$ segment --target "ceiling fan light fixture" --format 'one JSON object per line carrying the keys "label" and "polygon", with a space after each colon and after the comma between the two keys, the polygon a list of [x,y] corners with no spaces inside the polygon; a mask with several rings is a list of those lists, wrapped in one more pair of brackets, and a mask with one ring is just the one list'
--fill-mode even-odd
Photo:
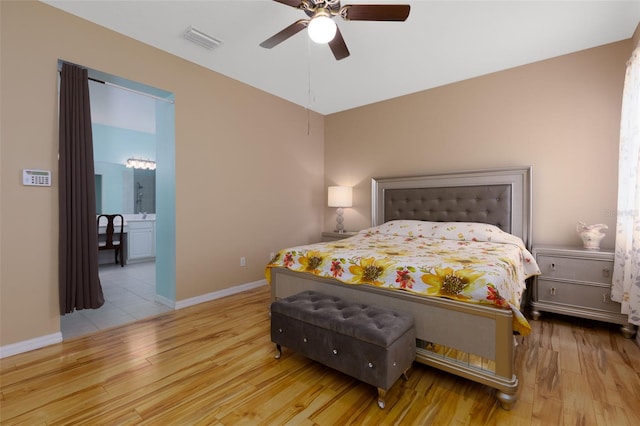
{"label": "ceiling fan light fixture", "polygon": [[330,42],[335,36],[337,30],[337,26],[330,14],[323,9],[318,9],[308,24],[308,33],[311,40],[319,44],[324,44]]}
{"label": "ceiling fan light fixture", "polygon": [[272,0],[276,2],[302,11],[308,18],[300,19],[259,44],[262,48],[270,49],[278,45],[306,28],[310,39],[317,43],[327,44],[336,60],[341,60],[351,55],[341,32],[333,19],[336,15],[346,21],[393,21],[398,22],[405,21],[409,16],[411,5],[407,4],[357,4],[341,5],[340,0]]}

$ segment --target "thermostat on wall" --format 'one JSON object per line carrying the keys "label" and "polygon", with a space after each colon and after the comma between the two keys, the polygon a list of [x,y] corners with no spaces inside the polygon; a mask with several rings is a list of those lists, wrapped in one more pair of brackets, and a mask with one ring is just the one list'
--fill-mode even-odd
{"label": "thermostat on wall", "polygon": [[51,172],[43,170],[23,169],[23,185],[32,186],[51,186]]}

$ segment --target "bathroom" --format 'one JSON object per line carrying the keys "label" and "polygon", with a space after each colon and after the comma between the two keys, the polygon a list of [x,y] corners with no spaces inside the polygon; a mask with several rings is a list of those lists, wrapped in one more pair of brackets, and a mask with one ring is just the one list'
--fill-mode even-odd
{"label": "bathroom", "polygon": [[[155,159],[155,134],[135,129],[128,129],[93,122],[93,127],[95,180],[96,184],[96,214],[122,214],[125,219],[125,230],[127,234],[126,263],[155,260],[155,200],[156,196]],[[101,265],[113,263],[112,253],[101,251],[99,261]]]}

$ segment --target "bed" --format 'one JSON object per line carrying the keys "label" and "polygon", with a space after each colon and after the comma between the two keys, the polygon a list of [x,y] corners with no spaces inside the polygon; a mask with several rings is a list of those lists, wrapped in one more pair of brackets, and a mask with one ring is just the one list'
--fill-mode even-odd
{"label": "bed", "polygon": [[[417,361],[494,388],[496,396],[503,408],[508,410],[516,400],[518,380],[514,370],[514,334],[526,333],[528,324],[519,311],[525,279],[536,273],[537,266],[531,256],[527,270],[515,277],[521,287],[497,305],[470,300],[466,297],[435,297],[405,288],[390,288],[374,280],[367,284],[354,285],[354,275],[362,274],[356,263],[364,258],[338,252],[333,259],[342,259],[350,272],[338,277],[327,263],[325,272],[309,267],[311,255],[297,256],[308,270],[304,273],[288,267],[284,258],[292,253],[347,249],[361,240],[382,238],[387,254],[393,255],[399,246],[390,243],[392,238],[410,236],[406,241],[420,239],[422,245],[432,237],[434,244],[441,244],[451,236],[453,247],[434,249],[450,255],[457,245],[471,245],[477,234],[489,230],[490,242],[482,241],[477,244],[499,244],[491,240],[495,231],[521,242],[525,259],[531,240],[531,167],[513,168],[409,177],[372,179],[372,227],[353,237],[343,240],[281,250],[266,268],[274,301],[309,289],[332,294],[347,300],[380,306],[412,314],[416,323]],[[424,269],[420,277],[416,272],[414,283],[432,283],[434,277],[446,267]],[[401,267],[387,265],[400,277]],[[398,232],[399,225],[410,229]],[[398,287],[403,285],[402,279],[397,278]],[[388,256],[389,262],[395,261],[394,256]],[[421,235],[433,232],[439,234]]]}

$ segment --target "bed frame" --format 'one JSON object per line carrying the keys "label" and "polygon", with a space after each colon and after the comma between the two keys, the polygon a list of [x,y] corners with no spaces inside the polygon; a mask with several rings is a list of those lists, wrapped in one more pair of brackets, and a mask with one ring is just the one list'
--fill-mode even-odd
{"label": "bed frame", "polygon": [[[364,285],[348,286],[332,279],[317,277],[280,268],[273,268],[271,272],[272,299],[276,300],[307,290],[327,292],[348,300],[381,306],[412,314],[415,318],[417,342],[417,361],[494,388],[502,407],[508,410],[516,400],[518,381],[514,369],[514,342],[511,311],[440,298],[425,297],[399,291],[392,291]],[[518,168],[491,170],[409,177],[372,179],[372,225],[376,226],[391,220],[404,219],[435,221],[457,221],[490,223],[519,237],[530,247],[531,237],[531,166]]]}

